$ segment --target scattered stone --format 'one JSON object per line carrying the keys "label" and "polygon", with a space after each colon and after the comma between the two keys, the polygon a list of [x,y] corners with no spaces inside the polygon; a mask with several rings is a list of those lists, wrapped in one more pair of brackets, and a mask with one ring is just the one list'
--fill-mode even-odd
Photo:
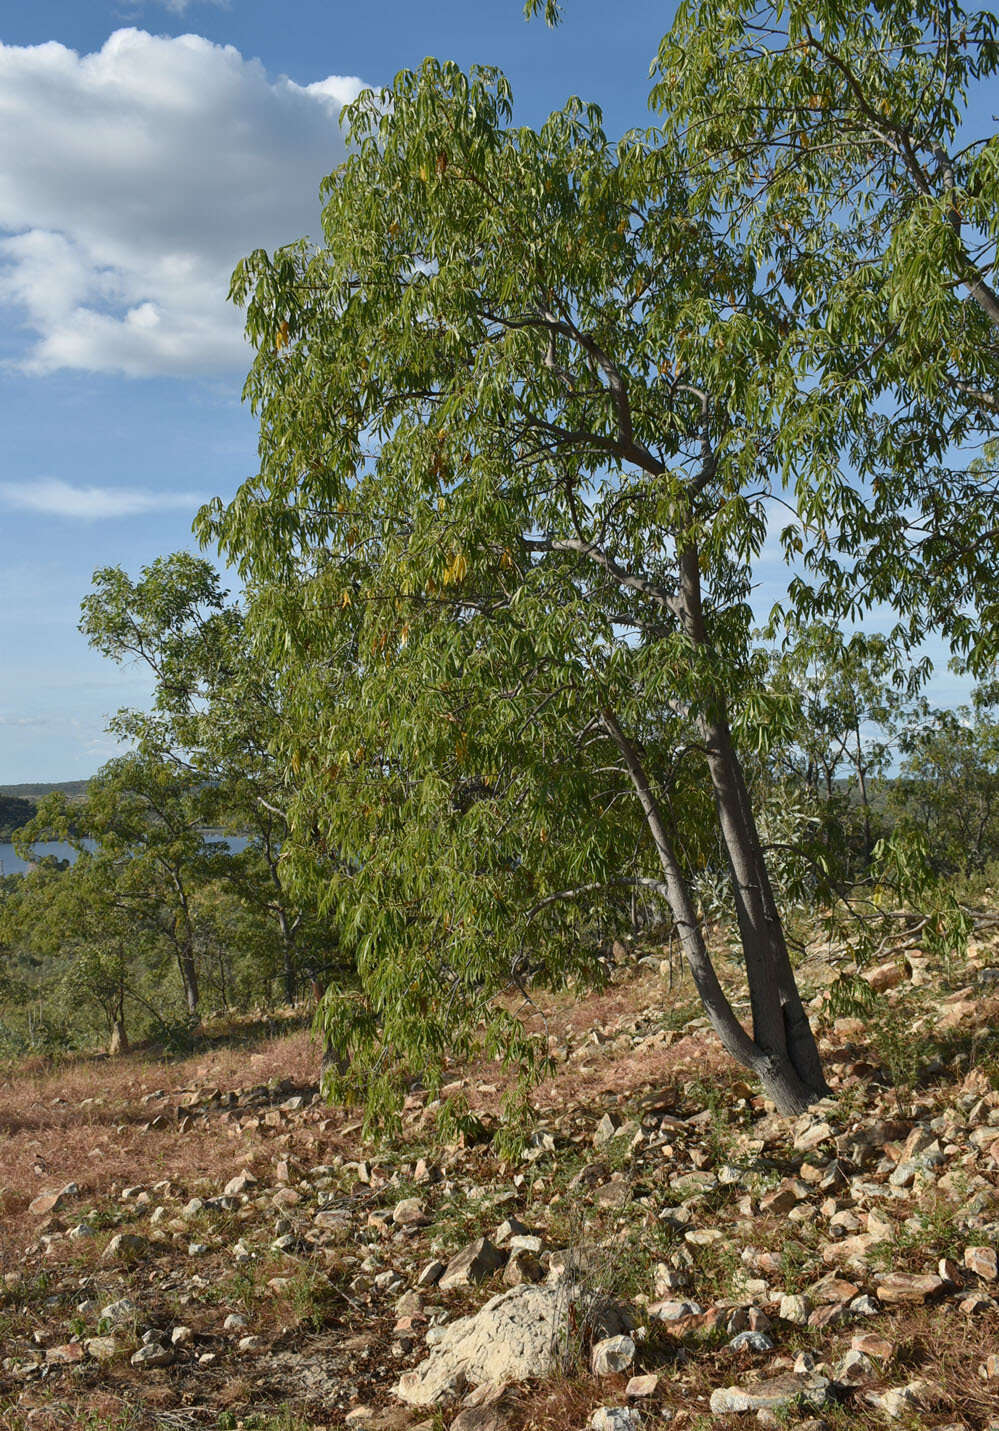
{"label": "scattered stone", "polygon": [[886,1338],[875,1333],[858,1332],[854,1334],[851,1340],[851,1349],[861,1352],[865,1355],[884,1361],[889,1360],[894,1353],[894,1344]]}
{"label": "scattered stone", "polygon": [[176,1358],[174,1350],[157,1342],[149,1342],[138,1349],[130,1358],[131,1365],[145,1369],[164,1367],[172,1365]]}
{"label": "scattered stone", "polygon": [[100,1362],[110,1361],[116,1355],[118,1348],[117,1340],[112,1336],[97,1336],[85,1339],[84,1346],[87,1355]]}
{"label": "scattered stone", "polygon": [[392,1213],[392,1220],[396,1226],[407,1227],[420,1227],[429,1225],[430,1219],[426,1214],[424,1206],[421,1200],[417,1198],[406,1198],[397,1203]]}
{"label": "scattered stone", "polygon": [[907,972],[904,966],[895,961],[891,960],[878,965],[864,971],[862,976],[875,992],[882,992],[900,985],[907,978]]}
{"label": "scattered stone", "polygon": [[608,1112],[601,1118],[593,1135],[592,1142],[594,1148],[599,1148],[613,1139],[619,1132],[622,1126],[622,1119],[615,1114]]}
{"label": "scattered stone", "polygon": [[710,1396],[710,1411],[715,1415],[737,1414],[749,1411],[771,1410],[775,1411],[801,1403],[817,1407],[823,1406],[829,1398],[830,1382],[823,1376],[814,1373],[804,1376],[784,1375],[747,1387],[717,1388]]}
{"label": "scattered stone", "polygon": [[79,1195],[79,1186],[75,1183],[69,1183],[61,1190],[48,1192],[38,1195],[29,1203],[28,1211],[31,1215],[39,1217],[49,1216],[58,1212],[64,1207],[67,1202]]}
{"label": "scattered stone", "polygon": [[416,1283],[417,1287],[424,1288],[437,1285],[446,1269],[446,1264],[434,1259],[426,1265],[418,1276]]}
{"label": "scattered stone", "polygon": [[102,1255],[102,1260],[110,1261],[115,1260],[126,1262],[138,1261],[149,1256],[152,1251],[152,1245],[147,1239],[137,1234],[125,1232],[112,1237]]}
{"label": "scattered stone", "polygon": [[695,1302],[689,1301],[665,1301],[648,1307],[649,1313],[664,1322],[672,1322],[679,1321],[692,1316],[699,1316],[703,1314],[703,1308]]}
{"label": "scattered stone", "polygon": [[591,1368],[594,1374],[600,1376],[622,1372],[628,1369],[633,1363],[636,1349],[634,1341],[628,1335],[618,1335],[601,1340],[594,1344],[591,1354]]}
{"label": "scattered stone", "polygon": [[533,1252],[526,1250],[517,1250],[510,1257],[503,1272],[503,1280],[506,1285],[511,1286],[541,1282],[544,1278],[544,1269],[540,1260]]}
{"label": "scattered stone", "polygon": [[841,1359],[836,1368],[835,1373],[835,1381],[848,1385],[856,1385],[861,1384],[873,1378],[876,1373],[876,1367],[869,1357],[857,1349],[850,1349]]}
{"label": "scattered stone", "polygon": [[445,1291],[454,1287],[482,1282],[506,1263],[505,1255],[487,1238],[483,1237],[466,1246],[451,1259],[437,1284],[440,1290]]}
{"label": "scattered stone", "polygon": [[890,1273],[881,1278],[876,1288],[876,1296],[880,1302],[891,1305],[909,1303],[924,1304],[945,1292],[948,1284],[936,1274]]}
{"label": "scattered stone", "polygon": [[734,1336],[728,1344],[730,1350],[737,1350],[747,1349],[758,1352],[766,1352],[774,1349],[774,1341],[764,1333],[756,1330],[745,1330]]}
{"label": "scattered stone", "polygon": [[767,1213],[779,1216],[785,1215],[798,1205],[801,1200],[797,1190],[790,1184],[786,1183],[765,1194],[760,1200],[759,1204],[761,1213]]}
{"label": "scattered stone", "polygon": [[101,1310],[99,1320],[111,1326],[119,1326],[133,1321],[137,1314],[136,1304],[130,1299],[126,1297],[108,1304]]}
{"label": "scattered stone", "polygon": [[868,1399],[874,1407],[892,1420],[901,1419],[920,1407],[919,1397],[910,1385],[901,1387],[889,1388],[882,1392],[868,1393]]}
{"label": "scattered stone", "polygon": [[575,1322],[593,1326],[594,1332],[609,1336],[623,1331],[630,1320],[622,1309],[609,1302],[596,1307],[587,1306],[579,1290],[564,1284],[553,1286],[524,1285],[491,1298],[476,1315],[456,1320],[442,1329],[442,1334],[421,1366],[402,1375],[394,1394],[411,1405],[430,1406],[459,1393],[465,1386],[493,1382],[510,1382],[548,1375],[555,1366],[560,1343],[564,1341],[571,1305]]}
{"label": "scattered stone", "polygon": [[796,1325],[806,1325],[813,1307],[808,1297],[799,1295],[783,1295],[780,1300],[778,1310],[778,1315],[780,1319]]}
{"label": "scattered stone", "polygon": [[999,1265],[995,1248],[986,1246],[968,1246],[964,1252],[964,1266],[976,1275],[984,1280],[992,1282],[999,1280]]}
{"label": "scattered stone", "polygon": [[258,1187],[258,1180],[250,1170],[244,1168],[239,1174],[228,1182],[223,1191],[223,1196],[237,1197],[249,1192]]}
{"label": "scattered stone", "polygon": [[811,1151],[835,1136],[835,1131],[827,1121],[808,1122],[794,1138],[794,1147],[796,1151],[803,1152]]}
{"label": "scattered stone", "polygon": [[625,1395],[629,1398],[638,1399],[653,1396],[658,1388],[660,1379],[658,1375],[650,1373],[631,1377],[625,1388]]}
{"label": "scattered stone", "polygon": [[632,1408],[600,1407],[592,1415],[589,1424],[593,1431],[641,1431],[642,1419],[639,1412]]}
{"label": "scattered stone", "polygon": [[493,1242],[498,1247],[505,1247],[512,1239],[530,1235],[530,1229],[515,1217],[510,1217],[502,1222],[497,1228],[493,1235]]}
{"label": "scattered stone", "polygon": [[45,1349],[45,1359],[47,1364],[63,1365],[76,1363],[83,1360],[85,1353],[85,1348],[80,1343],[69,1343]]}

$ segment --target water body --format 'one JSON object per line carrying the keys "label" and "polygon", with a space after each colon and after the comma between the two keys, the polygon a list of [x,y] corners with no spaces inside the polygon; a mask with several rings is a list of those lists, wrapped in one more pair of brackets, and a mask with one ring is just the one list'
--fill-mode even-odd
{"label": "water body", "polygon": [[[28,869],[29,865],[17,855],[12,844],[0,841],[0,875],[22,873]],[[71,846],[63,842],[39,842],[34,848],[38,856],[53,855],[59,859],[66,859],[72,862],[76,856],[76,850]],[[245,837],[231,837],[224,841],[231,852],[238,853],[246,848],[249,840]],[[93,849],[93,843],[88,841],[87,845]]]}

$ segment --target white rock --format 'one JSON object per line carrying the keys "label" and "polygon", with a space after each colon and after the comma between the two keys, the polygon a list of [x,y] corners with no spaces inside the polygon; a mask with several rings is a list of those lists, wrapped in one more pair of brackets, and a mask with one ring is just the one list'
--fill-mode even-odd
{"label": "white rock", "polygon": [[593,1431],[640,1431],[642,1420],[640,1413],[635,1408],[607,1407],[600,1407],[592,1415],[589,1424]]}
{"label": "white rock", "polygon": [[120,1325],[135,1318],[137,1311],[136,1304],[130,1299],[126,1297],[118,1300],[107,1305],[101,1310],[99,1319],[113,1326]]}
{"label": "white rock", "polygon": [[617,1373],[628,1369],[633,1364],[635,1353],[635,1343],[629,1335],[618,1335],[601,1340],[594,1344],[591,1354],[591,1368],[594,1374],[599,1376]]}
{"label": "white rock", "polygon": [[[458,1319],[443,1328],[441,1337],[421,1365],[402,1376],[394,1392],[402,1401],[419,1406],[433,1405],[457,1393],[470,1384],[511,1382],[549,1375],[557,1364],[560,1344],[564,1342],[570,1305],[581,1302],[581,1291],[566,1284],[547,1286],[523,1283],[490,1299],[476,1315]],[[619,1329],[625,1319],[618,1310],[617,1325]],[[602,1331],[614,1331],[605,1318]]]}

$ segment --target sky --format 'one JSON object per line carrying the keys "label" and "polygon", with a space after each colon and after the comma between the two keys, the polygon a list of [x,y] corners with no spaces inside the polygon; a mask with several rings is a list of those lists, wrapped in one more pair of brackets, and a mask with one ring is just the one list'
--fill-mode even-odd
{"label": "sky", "polygon": [[503,67],[515,87],[518,121],[537,122],[574,92],[602,103],[611,133],[647,121],[648,65],[665,24],[661,7],[635,0],[624,8],[577,0],[557,33],[523,19],[520,0],[435,0],[429,7],[388,0],[361,6],[328,0],[0,0],[0,560],[0,784],[86,777],[116,752],[105,722],[121,706],[144,705],[150,690],[140,669],[120,669],[91,650],[77,628],[81,601],[99,567],[118,564],[133,574],[160,554],[195,546],[190,524],[200,503],[217,494],[227,499],[255,468],[256,429],[239,396],[249,361],[238,314],[226,301],[229,274],[243,254],[318,232],[318,184],[343,156],[338,110],[365,85],[380,86],[429,55]]}
{"label": "sky", "polygon": [[317,0],[0,0],[0,548],[0,784],[85,778],[116,751],[105,722],[121,706],[145,704],[150,688],[139,669],[119,669],[91,650],[77,628],[80,604],[96,568],[120,564],[133,575],[160,554],[196,546],[190,526],[199,504],[217,494],[227,499],[255,468],[256,429],[239,396],[249,361],[238,314],[226,301],[229,274],[241,255],[318,232],[318,185],[345,153],[337,121],[341,106],[366,85],[380,86],[427,55],[501,66],[513,83],[518,121],[535,124],[573,93],[601,104],[610,134],[647,122],[648,67],[670,13],[646,1],[573,0],[557,32],[524,20],[520,0],[435,0],[429,7],[384,0],[363,5]]}

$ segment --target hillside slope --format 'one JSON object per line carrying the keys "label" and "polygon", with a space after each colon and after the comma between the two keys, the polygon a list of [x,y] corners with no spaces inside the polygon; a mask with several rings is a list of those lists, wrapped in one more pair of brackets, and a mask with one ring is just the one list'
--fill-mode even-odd
{"label": "hillside slope", "polygon": [[[586,998],[551,998],[544,1010],[557,1071],[537,1096],[537,1120],[522,1157],[504,1163],[485,1141],[506,1082],[497,1064],[453,1070],[482,1124],[450,1149],[432,1143],[433,1106],[414,1088],[397,1139],[365,1143],[357,1115],[316,1101],[314,1050],[303,1030],[162,1065],[138,1055],[16,1071],[0,1114],[3,1221],[0,1237],[0,1421],[13,1429],[64,1426],[434,1429],[509,1431],[759,1424],[902,1425],[983,1428],[999,1423],[999,1051],[996,949],[981,943],[960,970],[939,970],[913,948],[873,973],[884,1000],[870,1020],[830,1020],[823,1012],[828,971],[819,961],[805,968],[835,1096],[795,1122],[776,1118],[719,1052],[683,983],[671,994],[654,958],[638,962],[623,948],[609,988]],[[450,1375],[440,1401],[429,1401],[459,1320],[502,1293],[516,1301],[529,1288],[550,1289],[569,1319],[558,1373],[481,1389],[472,1362]],[[587,1308],[610,1301],[631,1314],[632,1335],[594,1352]],[[490,1364],[502,1374],[504,1346],[494,1338]]]}

